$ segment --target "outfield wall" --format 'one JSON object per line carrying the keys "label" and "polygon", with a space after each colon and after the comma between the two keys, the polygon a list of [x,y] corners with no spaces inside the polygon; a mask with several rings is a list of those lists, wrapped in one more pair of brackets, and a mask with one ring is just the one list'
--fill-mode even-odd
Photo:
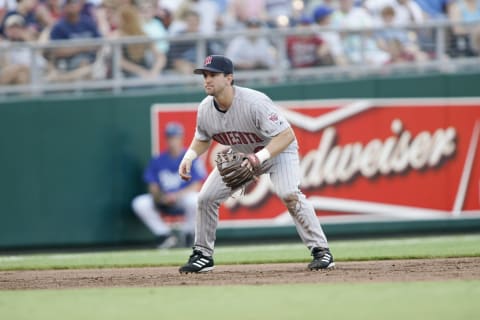
{"label": "outfield wall", "polygon": [[[152,105],[159,103],[197,102],[204,96],[201,91],[189,93],[134,95],[57,98],[27,99],[0,102],[0,248],[101,245],[130,243],[148,241],[152,237],[131,213],[130,201],[137,194],[145,191],[141,178],[141,173],[151,154],[150,110]],[[297,100],[371,98],[460,97],[480,97],[480,74],[470,74],[360,80],[259,87],[276,100]],[[219,240],[231,238],[255,237],[257,231],[247,228],[233,232],[219,231]],[[270,229],[265,233],[274,236],[295,236],[293,227],[283,227],[277,230]],[[354,236],[359,231],[354,227],[335,231],[336,226],[326,225],[327,232]],[[372,225],[371,232],[384,230],[384,226]],[[467,228],[478,225],[477,220],[472,219]]]}

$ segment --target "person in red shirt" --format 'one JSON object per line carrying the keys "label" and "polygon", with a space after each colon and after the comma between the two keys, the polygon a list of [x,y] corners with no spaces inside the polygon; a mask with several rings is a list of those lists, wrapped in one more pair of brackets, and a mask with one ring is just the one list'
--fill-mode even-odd
{"label": "person in red shirt", "polygon": [[[295,35],[287,37],[287,52],[291,68],[313,67],[322,64],[320,52],[320,49],[323,42],[317,35],[310,33],[311,34],[299,35]],[[307,17],[303,17],[297,26],[298,30],[308,30],[313,22],[311,18]]]}

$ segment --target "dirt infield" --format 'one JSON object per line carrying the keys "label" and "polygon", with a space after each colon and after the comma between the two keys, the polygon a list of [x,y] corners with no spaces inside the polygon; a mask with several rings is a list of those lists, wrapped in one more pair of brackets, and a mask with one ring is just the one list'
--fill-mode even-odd
{"label": "dirt infield", "polygon": [[0,290],[37,289],[87,288],[102,287],[144,287],[210,285],[248,285],[302,283],[376,282],[401,281],[425,281],[458,279],[469,280],[480,280],[480,258],[472,258],[393,260],[357,262],[338,262],[335,270],[323,271],[307,271],[305,263],[280,264],[242,265],[218,265],[214,271],[206,274],[193,274],[183,275],[178,273],[178,267],[119,268],[113,269],[85,269],[63,270],[27,271],[0,271]]}

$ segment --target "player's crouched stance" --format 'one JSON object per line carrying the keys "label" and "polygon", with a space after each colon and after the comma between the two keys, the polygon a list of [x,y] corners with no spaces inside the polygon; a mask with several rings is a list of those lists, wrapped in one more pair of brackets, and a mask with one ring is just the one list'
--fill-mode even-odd
{"label": "player's crouched stance", "polygon": [[[304,243],[311,251],[314,260],[307,266],[311,270],[331,269],[335,264],[326,237],[315,214],[313,206],[299,189],[300,174],[298,144],[291,126],[268,96],[260,92],[251,89],[233,86],[233,64],[231,60],[221,55],[213,55],[206,58],[203,67],[195,69],[194,73],[204,75],[204,88],[208,96],[199,104],[195,135],[179,166],[179,174],[182,179],[189,180],[192,161],[207,151],[212,140],[231,147],[231,151],[217,155],[217,166],[210,174],[202,186],[198,199],[195,239],[193,251],[186,264],[179,268],[179,273],[199,273],[211,271],[214,267],[213,256],[216,230],[218,223],[218,211],[220,204],[226,200],[239,188],[261,174],[268,174],[275,192],[286,206],[293,219],[300,237]],[[232,135],[225,133],[235,133],[236,141],[230,141]]]}

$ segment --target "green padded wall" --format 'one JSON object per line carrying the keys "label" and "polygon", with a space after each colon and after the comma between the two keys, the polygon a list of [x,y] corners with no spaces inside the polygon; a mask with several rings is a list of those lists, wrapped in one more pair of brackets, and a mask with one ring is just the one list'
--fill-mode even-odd
{"label": "green padded wall", "polygon": [[[80,98],[76,97],[31,99],[25,98],[0,102],[0,249],[28,247],[82,246],[129,243],[147,241],[152,237],[131,213],[130,202],[134,195],[145,191],[140,175],[150,156],[150,107],[153,103],[170,102],[197,102],[204,96],[200,90],[196,92],[161,94],[154,93],[92,96]],[[343,81],[337,80],[279,85],[259,88],[276,100],[292,100],[338,98],[431,97],[460,97],[480,95],[480,74],[456,75],[447,75],[385,78]],[[219,238],[229,234],[220,232]]]}

